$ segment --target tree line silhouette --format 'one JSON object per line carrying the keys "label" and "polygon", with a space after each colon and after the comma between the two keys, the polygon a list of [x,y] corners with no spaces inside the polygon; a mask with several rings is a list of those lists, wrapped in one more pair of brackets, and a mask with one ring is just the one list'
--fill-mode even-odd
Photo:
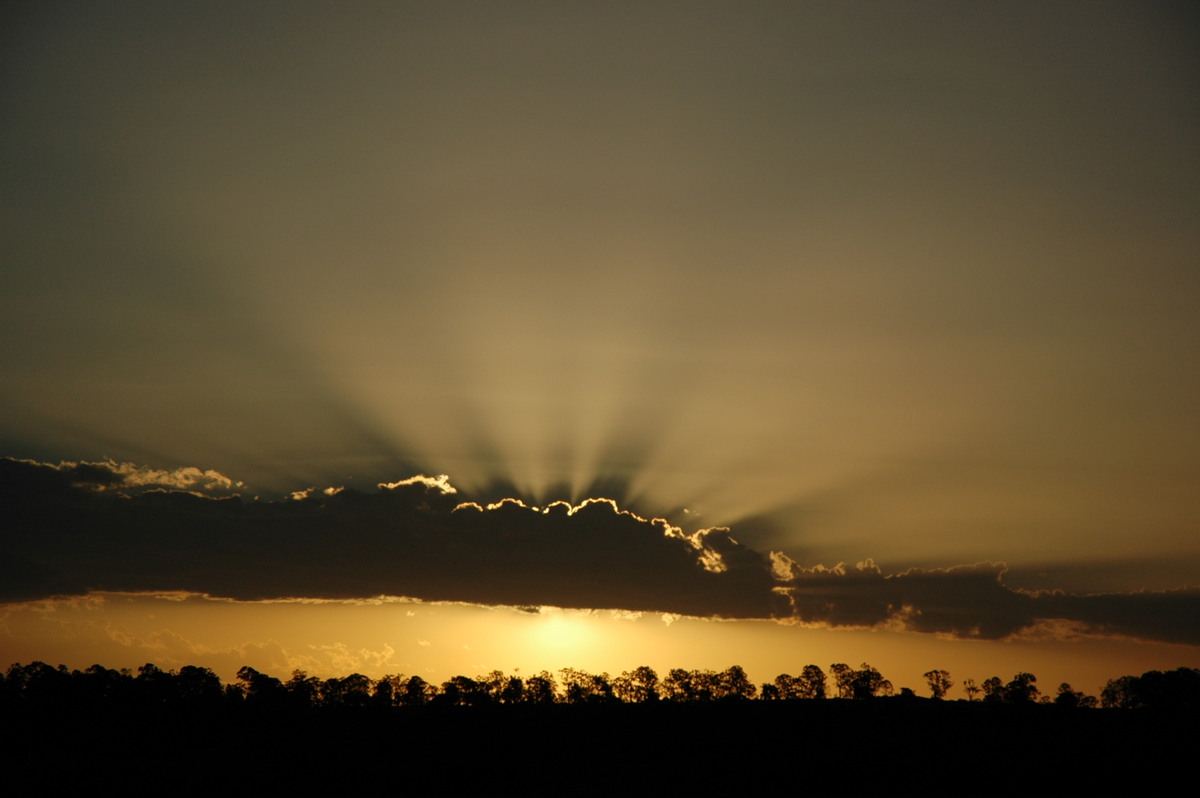
{"label": "tree line silhouette", "polygon": [[[496,670],[473,678],[457,675],[437,686],[418,675],[386,675],[376,680],[359,673],[322,679],[296,669],[286,681],[245,666],[238,671],[236,681],[224,684],[209,668],[187,665],[174,672],[148,663],[133,671],[93,665],[82,671],[36,661],[27,665],[13,664],[0,678],[0,701],[9,706],[26,703],[65,707],[142,706],[294,708],[343,707],[456,707],[618,704],[811,701],[832,698],[859,701],[876,698],[917,699],[915,691],[904,687],[896,695],[892,683],[866,662],[856,669],[844,663],[831,664],[828,675],[819,666],[808,664],[796,675],[781,673],[772,682],[756,685],[739,665],[720,671],[673,668],[663,677],[646,665],[614,676],[570,668],[523,677]],[[1061,683],[1054,697],[1040,693],[1035,675],[1022,671],[1006,682],[995,675],[978,684],[968,677],[961,683],[967,702],[1010,705],[1051,704],[1074,709],[1200,709],[1200,669],[1181,667],[1171,671],[1153,671],[1109,680],[1097,699]],[[944,701],[955,683],[947,670],[933,669],[924,674],[931,700]]]}
{"label": "tree line silhouette", "polygon": [[81,671],[35,662],[11,666],[0,678],[0,744],[11,784],[35,784],[46,794],[120,793],[333,795],[565,795],[779,794],[860,795],[1168,794],[1191,773],[1196,712],[1200,705],[1200,670],[1185,668],[1112,679],[1096,699],[1062,686],[1054,697],[1040,695],[1033,674],[1019,673],[1011,679],[962,680],[964,699],[946,700],[956,682],[945,669],[926,672],[927,691],[898,690],[872,666],[812,665],[756,685],[738,665],[719,671],[639,667],[615,676],[569,668],[552,673],[455,676],[437,685],[415,675],[315,677],[298,670],[284,680],[245,666],[229,684],[204,667],[111,669],[96,664]]}

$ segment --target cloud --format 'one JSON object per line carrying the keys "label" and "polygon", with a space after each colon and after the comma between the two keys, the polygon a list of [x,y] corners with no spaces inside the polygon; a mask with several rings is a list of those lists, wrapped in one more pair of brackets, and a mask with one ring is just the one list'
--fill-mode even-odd
{"label": "cloud", "polygon": [[380,485],[376,492],[312,492],[281,502],[206,497],[183,491],[103,492],[71,480],[71,467],[0,459],[0,495],[6,520],[0,569],[0,600],[19,600],[92,591],[188,591],[245,600],[303,597],[340,599],[392,595],[487,604],[568,606],[663,611],[702,616],[769,618],[787,610],[787,601],[770,589],[775,585],[764,556],[740,546],[723,532],[684,533],[661,519],[648,520],[621,510],[610,500],[532,508],[515,499],[486,506],[461,503],[446,479],[421,477]]}
{"label": "cloud", "polygon": [[382,649],[378,651],[363,647],[354,650],[345,643],[338,642],[333,644],[310,645],[313,660],[321,665],[310,664],[309,668],[315,671],[346,674],[364,671],[373,672],[381,672],[395,667],[394,658],[396,651],[391,645],[385,643]]}
{"label": "cloud", "polygon": [[946,633],[958,636],[994,639],[1011,635],[1031,625],[1034,620],[1032,601],[1029,596],[1006,588],[1000,580],[1006,568],[1001,564],[985,563],[930,570],[912,569],[896,575],[886,575],[870,560],[850,569],[841,564],[831,569],[818,566],[810,569],[795,568],[779,589],[791,599],[797,619],[808,624],[867,627],[890,625],[915,631]]}
{"label": "cloud", "polygon": [[1036,593],[1032,599],[1038,616],[1075,622],[1078,629],[1087,633],[1157,639],[1161,641],[1194,645],[1200,642],[1200,588],[1190,587],[1175,590],[1077,595],[1054,591]]}
{"label": "cloud", "polygon": [[[450,484],[448,475],[443,474],[435,477],[430,477],[423,475],[417,475],[404,480],[387,483],[379,483],[378,488],[392,490],[405,486],[420,485],[438,490],[444,495],[452,495],[458,493],[457,489]],[[344,488],[327,488],[325,491],[326,495],[333,495],[340,491]]]}
{"label": "cloud", "polygon": [[38,473],[44,484],[55,483],[99,491],[111,491],[126,495],[156,489],[180,490],[217,495],[227,495],[246,485],[215,470],[192,467],[182,467],[171,470],[149,468],[132,463],[106,459],[98,462],[78,461],[63,461],[56,466],[24,460],[8,460],[11,462],[43,467]]}
{"label": "cloud", "polygon": [[[375,492],[307,490],[280,502],[204,496],[189,488],[236,485],[195,468],[163,473],[109,462],[47,464],[0,459],[0,601],[15,601],[102,591],[187,591],[236,600],[323,599],[366,600],[385,595],[522,607],[553,606],[661,613],[665,623],[677,616],[774,619],[811,626],[896,629],[994,640],[1029,633],[1056,619],[1091,633],[1200,644],[1200,590],[1083,595],[1013,590],[1004,584],[1005,565],[986,563],[886,574],[873,562],[804,567],[781,552],[762,553],[738,542],[729,529],[716,528],[687,533],[664,520],[642,518],[605,499],[534,507],[514,499],[484,505],[462,498],[444,475],[381,483]],[[170,479],[184,480],[187,490],[162,490]]]}

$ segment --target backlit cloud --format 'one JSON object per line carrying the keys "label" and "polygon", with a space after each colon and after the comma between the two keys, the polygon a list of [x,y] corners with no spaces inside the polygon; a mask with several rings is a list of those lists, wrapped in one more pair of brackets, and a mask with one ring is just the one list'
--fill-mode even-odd
{"label": "backlit cloud", "polygon": [[[463,500],[447,477],[418,477],[380,484],[375,492],[303,490],[284,502],[201,496],[194,488],[225,490],[239,483],[195,468],[163,472],[108,462],[47,464],[0,459],[0,499],[3,515],[0,600],[16,601],[108,591],[184,591],[237,600],[352,599],[392,596],[493,605],[575,607],[707,617],[774,619],[811,626],[894,629],[985,639],[1013,637],[1059,619],[1089,633],[1188,643],[1200,642],[1200,589],[1096,595],[1016,591],[1004,585],[1005,565],[986,563],[887,574],[873,562],[804,567],[781,552],[762,553],[737,541],[730,529],[714,528],[688,533],[660,518],[648,519],[621,509],[610,499],[531,506],[517,499],[486,504]],[[176,479],[182,489],[165,490]]]}
{"label": "backlit cloud", "polygon": [[73,486],[89,488],[95,490],[118,490],[126,494],[140,490],[161,489],[183,490],[216,494],[229,493],[246,486],[242,482],[233,479],[215,470],[188,466],[169,470],[151,468],[128,462],[118,462],[110,459],[99,461],[65,461],[58,464],[57,469]]}

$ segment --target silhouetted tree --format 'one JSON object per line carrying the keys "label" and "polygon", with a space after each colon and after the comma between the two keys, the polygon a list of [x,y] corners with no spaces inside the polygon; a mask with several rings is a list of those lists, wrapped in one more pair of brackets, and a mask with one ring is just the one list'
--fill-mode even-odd
{"label": "silhouetted tree", "polygon": [[220,702],[223,692],[220,680],[213,671],[207,668],[188,665],[182,667],[174,678],[175,687],[174,691],[182,701],[193,706],[206,705],[212,706]]}
{"label": "silhouetted tree", "polygon": [[817,665],[810,664],[805,666],[798,678],[799,697],[809,699],[824,699],[826,695],[826,675]]}
{"label": "silhouetted tree", "polygon": [[368,705],[370,701],[372,684],[368,677],[360,673],[354,673],[343,678],[341,689],[343,702],[347,705],[358,707]]}
{"label": "silhouetted tree", "polygon": [[132,684],[132,679],[128,674],[105,668],[96,663],[86,669],[81,675],[81,680],[92,703],[109,702],[116,702],[127,700]]}
{"label": "silhouetted tree", "polygon": [[1145,707],[1195,710],[1200,709],[1200,670],[1181,667],[1171,671],[1147,671],[1133,681],[1133,693],[1135,706]]}
{"label": "silhouetted tree", "polygon": [[773,683],[763,685],[763,698],[767,700],[824,699],[826,695],[826,677],[824,673],[818,666],[809,664],[805,666],[801,674],[796,677],[785,673],[777,676]]}
{"label": "silhouetted tree", "polygon": [[6,679],[22,698],[46,705],[60,704],[68,700],[70,675],[65,666],[54,667],[42,661],[34,661],[25,666],[14,664],[8,669]]}
{"label": "silhouetted tree", "polygon": [[831,668],[837,686],[839,698],[865,699],[880,695],[892,695],[893,687],[890,681],[884,679],[878,671],[867,663],[862,663],[860,669],[856,670],[843,663],[834,663]]}
{"label": "silhouetted tree", "polygon": [[508,704],[524,703],[526,699],[524,681],[522,678],[515,676],[504,678],[498,698],[501,703]]}
{"label": "silhouetted tree", "polygon": [[1135,689],[1136,677],[1127,675],[1108,680],[1101,693],[1101,703],[1103,707],[1128,709],[1135,707]]}
{"label": "silhouetted tree", "polygon": [[297,669],[292,671],[292,676],[284,685],[289,697],[289,703],[297,707],[306,708],[315,706],[319,701],[321,682],[315,677],[309,677],[305,671]]}
{"label": "silhouetted tree", "polygon": [[893,690],[891,682],[883,678],[881,674],[874,668],[866,663],[862,663],[861,668],[854,672],[852,683],[852,697],[856,699],[866,699],[881,695],[891,695]]}
{"label": "silhouetted tree", "polygon": [[593,674],[571,668],[564,668],[560,672],[565,693],[565,700],[569,703],[604,703],[614,700],[613,690],[607,673]]}
{"label": "silhouetted tree", "polygon": [[681,668],[674,668],[669,671],[662,683],[663,697],[670,701],[677,702],[695,700],[696,691],[694,686],[691,672]]}
{"label": "silhouetted tree", "polygon": [[1089,696],[1077,691],[1074,691],[1069,684],[1064,682],[1059,686],[1056,698],[1054,700],[1055,705],[1071,708],[1094,708],[1097,704],[1097,699],[1093,696]]}
{"label": "silhouetted tree", "polygon": [[830,666],[830,670],[834,677],[836,686],[838,691],[838,698],[847,699],[853,697],[853,688],[854,670],[844,663],[835,663]]}
{"label": "silhouetted tree", "polygon": [[237,672],[237,679],[243,683],[246,701],[251,704],[276,706],[280,705],[287,694],[279,679],[263,674],[248,666],[244,666]]}
{"label": "silhouetted tree", "polygon": [[1015,675],[1013,679],[1004,686],[1004,700],[1011,704],[1028,704],[1033,703],[1038,699],[1039,691],[1034,685],[1036,678],[1032,673],[1022,672]]}
{"label": "silhouetted tree", "polygon": [[1143,673],[1140,677],[1124,676],[1108,681],[1101,694],[1100,700],[1103,707],[1128,709],[1149,708],[1169,708],[1179,710],[1200,710],[1200,670],[1182,667],[1171,671],[1164,672],[1155,670]]}
{"label": "silhouetted tree", "polygon": [[949,672],[945,670],[936,669],[927,672],[923,674],[930,688],[932,698],[936,700],[942,700],[954,683],[950,678]]}
{"label": "silhouetted tree", "polygon": [[[746,700],[760,695],[765,701],[825,697],[826,674],[814,665],[805,666],[802,675],[779,674],[771,684],[753,685],[741,666],[733,665],[723,671],[674,669],[660,682],[655,671],[644,665],[610,680],[607,673],[594,674],[568,667],[561,671],[562,692],[554,676],[546,672],[524,679],[497,670],[475,679],[455,675],[439,690],[420,678],[388,675],[374,681],[360,673],[320,681],[297,669],[286,684],[247,665],[238,671],[237,682],[224,686],[210,669],[185,665],[177,674],[148,663],[138,668],[136,678],[128,671],[111,671],[96,664],[81,672],[34,661],[26,666],[14,663],[0,679],[0,703],[22,701],[49,706],[99,708],[107,702],[131,701],[141,706],[195,707],[219,704],[223,699],[256,706],[409,707],[432,702],[449,706],[511,705],[529,703],[641,703],[663,699],[679,702]],[[1108,681],[1099,701],[1062,683],[1054,697],[1039,694],[1034,674],[1020,671],[1006,684],[993,675],[978,688],[971,678],[962,682],[970,702],[982,691],[985,701],[1012,704],[1050,703],[1069,708],[1091,708],[1101,702],[1107,708],[1171,707],[1185,709],[1200,707],[1200,669],[1180,668],[1173,671],[1149,671],[1138,677],[1124,676]],[[861,699],[892,694],[892,684],[866,662],[856,670],[843,663],[830,666],[840,698]],[[944,699],[953,683],[946,671],[937,669],[924,673],[934,699]]]}
{"label": "silhouetted tree", "polygon": [[491,697],[488,692],[486,684],[464,676],[455,676],[442,685],[440,692],[433,699],[433,703],[438,704],[464,706],[479,706],[491,703]]}
{"label": "silhouetted tree", "polygon": [[324,679],[314,678],[316,689],[316,697],[313,705],[327,707],[339,706],[342,704],[341,687],[341,680],[337,677],[331,677]]}
{"label": "silhouetted tree", "polygon": [[430,702],[436,694],[436,688],[418,675],[412,675],[405,683],[398,696],[398,703],[404,706],[422,706]]}
{"label": "silhouetted tree", "polygon": [[757,693],[756,685],[750,681],[742,667],[734,665],[717,675],[715,697],[722,700],[746,700],[753,699]]}
{"label": "silhouetted tree", "polygon": [[553,675],[543,670],[538,675],[527,678],[524,685],[525,702],[533,704],[549,704],[555,702],[557,694],[557,684]]}
{"label": "silhouetted tree", "polygon": [[689,670],[676,668],[671,670],[662,684],[664,697],[675,702],[713,701],[721,692],[719,675],[710,670]]}
{"label": "silhouetted tree", "polygon": [[398,698],[403,688],[405,680],[402,675],[389,675],[382,677],[374,682],[371,695],[371,705],[383,708],[397,706]]}
{"label": "silhouetted tree", "polygon": [[478,676],[474,680],[478,686],[478,689],[487,696],[486,703],[493,704],[500,702],[500,697],[505,685],[506,677],[502,671],[494,670],[487,674]]}
{"label": "silhouetted tree", "polygon": [[175,696],[174,686],[172,682],[171,674],[162,670],[153,663],[146,663],[138,668],[138,674],[135,680],[136,689],[143,703],[156,706],[170,703]]}
{"label": "silhouetted tree", "polygon": [[793,700],[799,698],[799,679],[787,673],[780,673],[773,682],[762,686],[761,692],[763,700]]}
{"label": "silhouetted tree", "polygon": [[613,693],[620,700],[627,703],[646,703],[658,700],[658,677],[656,672],[648,666],[641,666],[630,672],[625,672],[613,680]]}
{"label": "silhouetted tree", "polygon": [[1039,691],[1034,685],[1037,677],[1027,672],[1022,672],[1015,675],[1013,679],[1007,683],[1003,683],[1000,678],[994,676],[985,680],[982,686],[985,702],[992,703],[1000,702],[1018,705],[1036,703],[1039,698]]}

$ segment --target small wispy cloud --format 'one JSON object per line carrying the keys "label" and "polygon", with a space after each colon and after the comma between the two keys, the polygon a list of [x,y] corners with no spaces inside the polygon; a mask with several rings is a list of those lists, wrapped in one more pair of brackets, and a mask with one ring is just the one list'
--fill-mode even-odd
{"label": "small wispy cloud", "polygon": [[[109,459],[98,461],[64,461],[52,467],[67,478],[72,486],[89,488],[93,490],[118,492],[127,495],[149,489],[164,489],[202,492],[210,494],[228,494],[245,487],[243,482],[233,479],[213,469],[202,469],[190,466],[173,469],[156,469],[129,462],[119,462]],[[37,466],[49,465],[26,460],[15,461]]]}

